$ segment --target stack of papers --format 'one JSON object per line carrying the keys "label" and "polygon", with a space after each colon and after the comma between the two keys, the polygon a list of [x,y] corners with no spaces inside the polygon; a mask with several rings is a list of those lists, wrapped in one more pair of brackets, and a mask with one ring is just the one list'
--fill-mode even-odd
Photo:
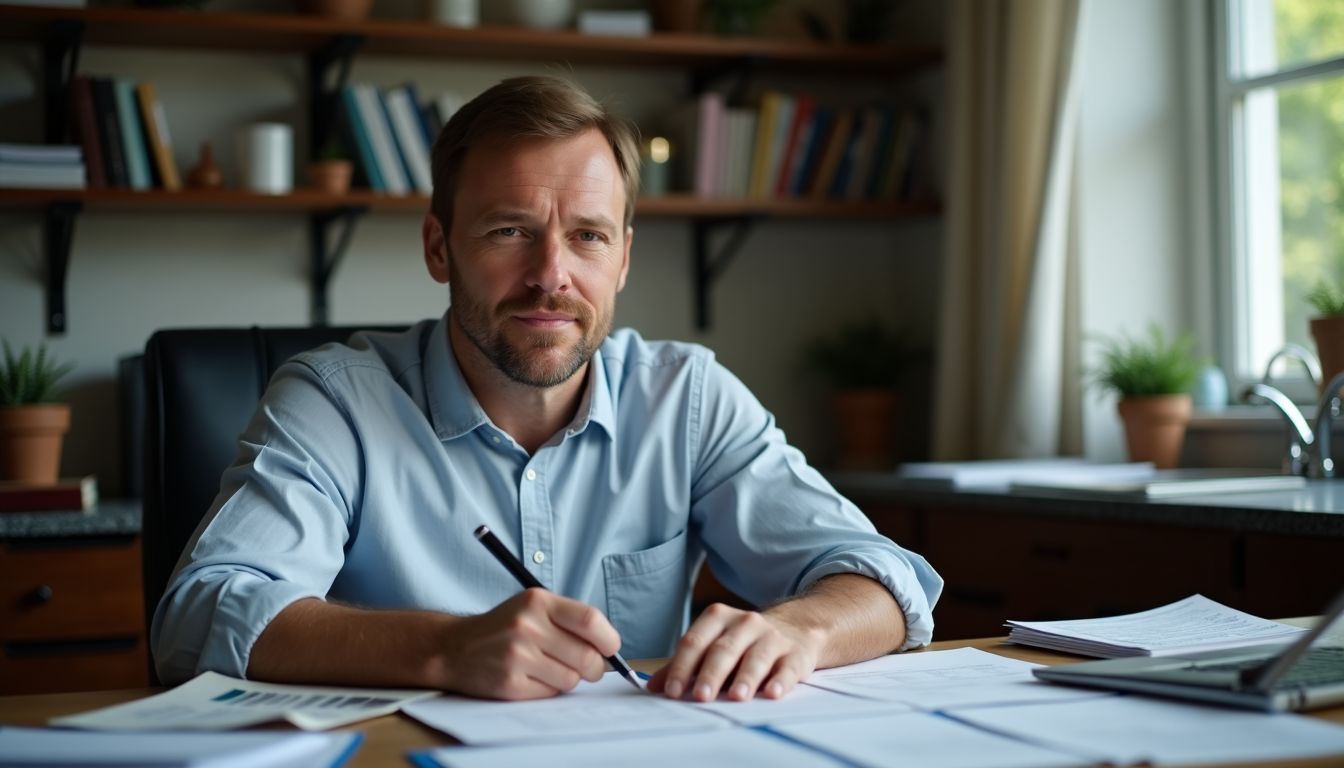
{"label": "stack of papers", "polygon": [[1156,499],[1205,494],[1290,491],[1306,487],[1306,479],[1300,476],[1279,474],[1266,470],[1249,469],[1194,468],[1150,471],[1147,476],[1119,477],[1112,473],[1077,472],[1045,477],[1015,478],[1010,485],[1011,490],[1079,493],[1093,495]]}
{"label": "stack of papers", "polygon": [[1051,621],[1008,621],[1009,641],[1069,653],[1108,658],[1139,656],[1163,656],[1240,647],[1291,642],[1306,629],[1257,617],[1228,607],[1200,595],[1194,595],[1175,603],[1143,612],[1099,619]]}
{"label": "stack of papers", "polygon": [[95,733],[12,727],[2,727],[0,731],[0,767],[21,766],[36,768],[44,766],[137,766],[211,768],[227,766],[247,766],[251,768],[267,768],[271,766],[340,766],[352,755],[363,738],[359,733],[324,734],[268,732],[219,734],[129,733]]}
{"label": "stack of papers", "polygon": [[1067,458],[950,462],[906,463],[897,471],[897,477],[915,484],[941,488],[1005,488],[1011,484],[1050,480],[1057,478],[1086,478],[1090,481],[1128,481],[1151,477],[1155,467],[1149,462],[1109,464],[1094,463],[1082,458]]}

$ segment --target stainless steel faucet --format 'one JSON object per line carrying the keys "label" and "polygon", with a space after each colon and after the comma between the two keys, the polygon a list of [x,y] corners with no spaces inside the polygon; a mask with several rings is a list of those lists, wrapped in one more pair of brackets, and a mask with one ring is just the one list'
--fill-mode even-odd
{"label": "stainless steel faucet", "polygon": [[1322,374],[1318,358],[1309,350],[1297,344],[1288,343],[1279,349],[1270,357],[1261,380],[1265,384],[1270,384],[1272,380],[1272,373],[1274,365],[1280,359],[1290,360],[1295,359],[1300,362],[1313,386],[1319,387],[1322,379]]}
{"label": "stainless steel faucet", "polygon": [[1329,382],[1323,392],[1317,406],[1314,429],[1308,427],[1308,423],[1298,407],[1280,390],[1264,382],[1252,384],[1241,394],[1244,402],[1263,402],[1275,407],[1289,424],[1289,446],[1285,461],[1285,470],[1295,475],[1312,476],[1312,459],[1315,458],[1315,476],[1323,478],[1334,478],[1335,472],[1332,451],[1331,431],[1334,419],[1339,416],[1342,404],[1340,390],[1344,385],[1344,373],[1339,373]]}

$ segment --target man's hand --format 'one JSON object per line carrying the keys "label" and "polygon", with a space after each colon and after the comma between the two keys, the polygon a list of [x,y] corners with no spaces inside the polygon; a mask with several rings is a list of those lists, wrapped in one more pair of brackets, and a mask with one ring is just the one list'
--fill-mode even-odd
{"label": "man's hand", "polygon": [[768,698],[780,698],[814,671],[825,637],[822,632],[793,624],[781,617],[738,609],[715,603],[705,610],[679,642],[673,659],[649,681],[649,691],[665,693],[669,698],[680,698],[688,693],[696,701],[714,701],[726,685],[729,698],[741,701],[754,698],[759,690]]}
{"label": "man's hand", "polygon": [[816,669],[861,661],[899,649],[905,640],[905,616],[888,590],[876,581],[857,574],[840,574],[817,580],[805,594],[773,606],[760,613],[714,604],[705,610],[679,642],[672,660],[649,681],[649,689],[677,699],[687,695],[698,701],[714,701],[725,689],[729,699],[743,701],[760,694],[768,698],[782,698]]}
{"label": "man's hand", "polygon": [[503,699],[529,699],[549,697],[574,688],[581,679],[596,683],[606,671],[605,657],[616,653],[621,643],[617,632],[601,612],[589,605],[539,589],[528,589],[484,614],[463,618],[453,625],[445,643],[446,688],[474,696]]}

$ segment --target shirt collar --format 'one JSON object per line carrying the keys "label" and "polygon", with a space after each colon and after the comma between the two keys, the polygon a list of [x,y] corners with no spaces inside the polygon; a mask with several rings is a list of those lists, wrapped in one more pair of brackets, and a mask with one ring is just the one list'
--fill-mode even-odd
{"label": "shirt collar", "polygon": [[[491,422],[468,385],[453,354],[448,328],[448,315],[446,311],[433,328],[428,341],[428,348],[424,353],[427,396],[432,424],[437,436],[442,440],[455,439]],[[581,403],[587,403],[587,416],[574,427],[575,432],[581,432],[590,422],[602,427],[610,440],[615,434],[614,406],[609,382],[600,347],[590,359],[588,380]]]}

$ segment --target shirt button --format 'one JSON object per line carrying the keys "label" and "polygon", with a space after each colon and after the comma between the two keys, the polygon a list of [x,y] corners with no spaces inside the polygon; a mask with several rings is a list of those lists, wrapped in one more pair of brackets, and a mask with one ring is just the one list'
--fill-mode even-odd
{"label": "shirt button", "polygon": [[538,550],[533,554],[532,558],[535,563],[539,564],[543,563],[545,559],[545,555],[542,551]]}
{"label": "shirt button", "polygon": [[499,444],[501,442],[501,438],[497,435],[493,435],[492,439],[495,444]]}
{"label": "shirt button", "polygon": [[526,479],[530,481],[535,480],[537,475],[534,469],[530,468],[526,470],[525,475]]}

